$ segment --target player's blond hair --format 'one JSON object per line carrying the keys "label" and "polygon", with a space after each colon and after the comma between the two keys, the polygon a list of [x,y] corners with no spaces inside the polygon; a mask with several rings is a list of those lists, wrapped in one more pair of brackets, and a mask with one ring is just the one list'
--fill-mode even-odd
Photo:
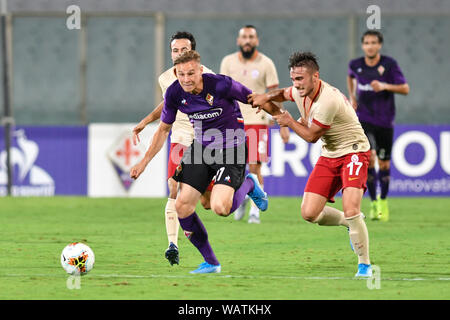
{"label": "player's blond hair", "polygon": [[186,63],[192,61],[196,61],[200,63],[200,55],[197,51],[193,50],[189,50],[191,51],[187,51],[182,54],[174,60],[174,66],[180,64]]}

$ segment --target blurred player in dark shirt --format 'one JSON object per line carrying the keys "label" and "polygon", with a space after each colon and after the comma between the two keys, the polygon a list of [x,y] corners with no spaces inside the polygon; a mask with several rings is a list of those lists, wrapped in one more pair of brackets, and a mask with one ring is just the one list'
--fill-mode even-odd
{"label": "blurred player in dark shirt", "polygon": [[[356,111],[362,126],[369,140],[371,147],[371,154],[368,172],[367,184],[371,201],[370,218],[376,220],[389,221],[389,211],[386,197],[389,190],[391,153],[393,142],[393,131],[395,115],[395,101],[394,94],[399,93],[405,95],[409,94],[409,86],[399,66],[393,58],[380,54],[383,42],[383,36],[378,30],[367,30],[361,38],[364,56],[350,61],[348,70],[347,83],[350,101]],[[379,171],[375,170],[375,161],[378,156]],[[377,188],[379,180],[381,192],[377,198]]]}

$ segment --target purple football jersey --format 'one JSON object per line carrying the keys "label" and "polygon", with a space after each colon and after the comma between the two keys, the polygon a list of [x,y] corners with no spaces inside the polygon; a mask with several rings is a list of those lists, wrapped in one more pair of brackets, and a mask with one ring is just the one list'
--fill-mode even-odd
{"label": "purple football jersey", "polygon": [[391,84],[402,84],[406,83],[405,77],[397,63],[393,58],[381,55],[379,63],[372,67],[367,66],[363,57],[352,60],[349,64],[348,75],[353,78],[356,78],[357,82],[356,94],[358,103],[357,114],[361,122],[366,122],[374,125],[388,128],[392,128],[394,124],[395,114],[395,104],[394,93],[386,90],[381,91],[376,93],[370,85],[371,81],[376,80]]}
{"label": "purple football jersey", "polygon": [[195,140],[202,144],[211,148],[230,148],[240,145],[245,142],[245,135],[243,118],[238,104],[236,100],[247,103],[247,96],[253,92],[240,83],[227,76],[203,73],[203,90],[197,95],[192,94],[184,91],[180,85],[178,80],[168,87],[165,97],[164,106],[161,115],[161,121],[167,124],[171,124],[175,121],[177,110],[187,114],[194,128],[194,136]]}

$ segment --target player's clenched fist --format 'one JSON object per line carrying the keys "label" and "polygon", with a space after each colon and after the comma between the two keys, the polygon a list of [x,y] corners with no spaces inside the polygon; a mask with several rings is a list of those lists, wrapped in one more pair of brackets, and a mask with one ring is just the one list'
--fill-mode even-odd
{"label": "player's clenched fist", "polygon": [[277,123],[281,126],[289,126],[290,123],[294,120],[288,111],[285,111],[281,113],[282,114],[272,116],[274,117],[272,118],[277,121]]}
{"label": "player's clenched fist", "polygon": [[386,84],[377,80],[372,80],[370,84],[375,92],[379,92],[385,90]]}
{"label": "player's clenched fist", "polygon": [[259,107],[266,103],[269,100],[267,96],[268,95],[262,94],[253,93],[247,96],[248,102],[250,104],[254,107]]}

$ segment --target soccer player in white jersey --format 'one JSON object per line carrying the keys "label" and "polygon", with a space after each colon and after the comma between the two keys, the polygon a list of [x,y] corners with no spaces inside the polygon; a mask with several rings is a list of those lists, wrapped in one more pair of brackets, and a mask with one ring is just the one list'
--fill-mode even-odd
{"label": "soccer player in white jersey", "polygon": [[[179,223],[175,206],[175,201],[178,191],[178,183],[171,177],[174,175],[176,167],[179,165],[184,152],[193,141],[194,133],[192,126],[186,114],[178,112],[172,127],[170,152],[169,153],[167,176],[168,181],[169,195],[165,209],[165,218],[166,230],[168,238],[169,246],[165,253],[165,256],[171,265],[175,264],[179,264],[178,241]],[[191,33],[183,31],[179,31],[170,38],[171,58],[173,61],[183,53],[191,50],[195,50],[196,44],[195,38]],[[140,141],[139,134],[148,124],[160,118],[164,104],[163,100],[154,110],[143,119],[140,122],[133,130],[133,140],[134,144]],[[159,76],[158,80],[164,97],[168,87],[177,79],[175,73],[175,67],[171,67]],[[212,184],[202,197],[201,202],[205,208],[209,208],[209,193],[211,192]],[[203,66],[203,73],[213,73],[211,70]]]}
{"label": "soccer player in white jersey", "polygon": [[[246,25],[240,29],[237,39],[237,44],[241,50],[224,57],[221,62],[220,73],[226,75],[243,84],[256,93],[263,93],[267,90],[278,88],[279,82],[276,68],[272,60],[257,49],[259,45],[259,40],[256,28],[252,25]],[[261,173],[262,162],[268,162],[268,127],[271,120],[271,116],[265,112],[259,112],[251,107],[251,105],[239,102],[240,109],[244,119],[245,129],[248,139],[249,156],[248,161],[249,171],[257,176],[259,183],[263,186],[263,177]],[[252,202],[248,222],[251,223],[260,223],[260,215],[258,207]],[[241,220],[245,214],[247,201],[244,201],[240,208],[236,211],[234,216],[235,220]],[[287,143],[289,139],[289,130],[286,126],[279,129],[283,142]]]}
{"label": "soccer player in white jersey", "polygon": [[[319,67],[315,55],[309,52],[295,52],[289,59],[290,76],[294,86],[262,94],[251,94],[249,100],[255,107],[260,106],[271,114],[279,108],[269,101],[294,101],[297,105],[301,115],[300,120],[294,120],[287,111],[272,117],[282,126],[288,126],[298,135],[308,142],[314,143],[320,139],[323,143],[321,155],[309,177],[305,187],[301,209],[301,215],[306,221],[323,226],[344,226],[348,228],[353,249],[358,256],[358,271],[355,277],[371,277],[372,271],[369,256],[369,240],[367,228],[360,210],[361,201],[364,193],[367,188],[366,184],[370,153],[370,144],[362,128],[355,111],[345,96],[337,89],[320,79],[319,74]],[[327,202],[334,202],[334,196],[342,189],[343,212],[326,205]]]}

